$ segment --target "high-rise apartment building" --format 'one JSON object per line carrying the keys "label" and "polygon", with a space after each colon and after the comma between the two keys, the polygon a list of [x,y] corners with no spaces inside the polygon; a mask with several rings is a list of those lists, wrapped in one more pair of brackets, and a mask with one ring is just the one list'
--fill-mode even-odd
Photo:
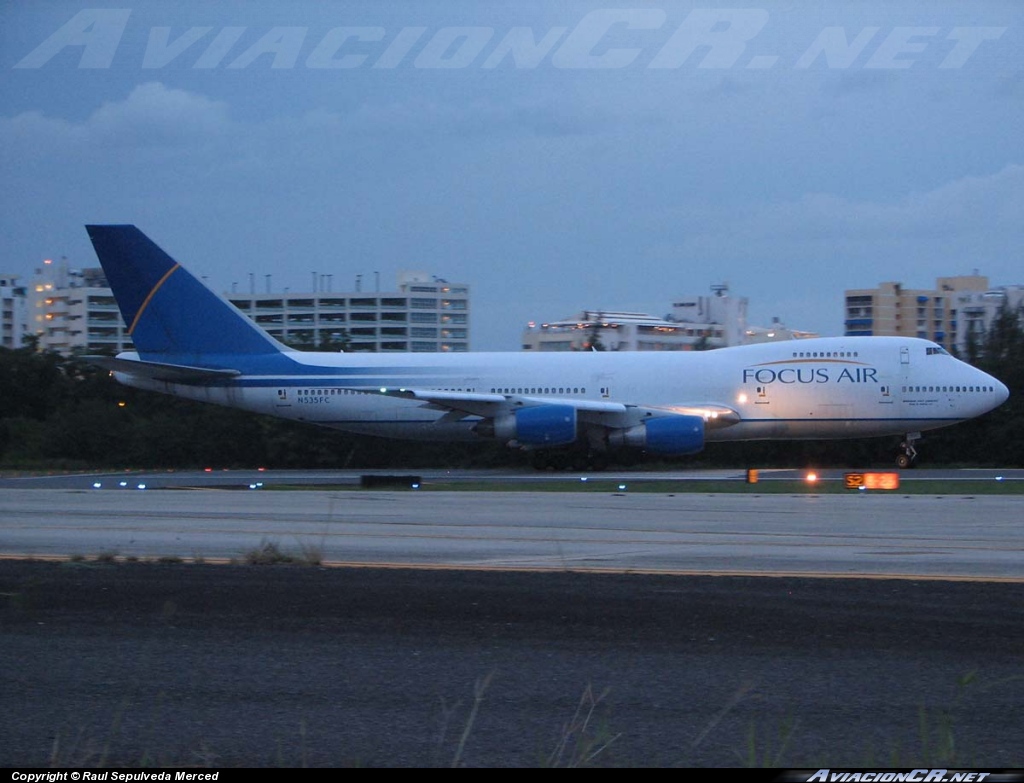
{"label": "high-rise apartment building", "polygon": [[966,293],[988,291],[988,278],[980,275],[938,277],[934,289],[909,289],[897,282],[886,282],[873,289],[846,290],[845,295],[845,334],[853,336],[864,335],[884,335],[917,337],[932,340],[947,348],[953,345],[958,325],[958,297]]}
{"label": "high-rise apartment building", "polygon": [[[469,350],[469,285],[461,283],[454,284],[423,272],[400,273],[396,292],[272,292],[243,295],[226,293],[225,297],[271,335],[289,345],[308,349],[389,352],[460,352]],[[134,348],[102,269],[70,270],[65,259],[58,263],[48,260],[36,273],[29,303],[29,332],[38,336],[38,348],[68,355],[72,353],[115,353]]]}
{"label": "high-rise apartment building", "polygon": [[725,331],[721,324],[705,323],[681,323],[660,318],[644,313],[613,311],[585,311],[568,318],[539,324],[531,323],[523,333],[522,346],[524,350],[539,351],[588,351],[598,342],[600,348],[611,351],[652,351],[704,349],[725,347]]}
{"label": "high-rise apartment building", "polygon": [[419,272],[398,275],[397,290],[390,292],[331,292],[232,294],[228,297],[231,302],[275,338],[287,344],[324,350],[388,352],[461,352],[469,350],[469,284],[453,283]]}
{"label": "high-rise apartment building", "polygon": [[1004,310],[1008,310],[1020,318],[1024,312],[1024,286],[1018,285],[998,287],[981,292],[975,291],[960,292],[956,297],[957,314],[954,347],[959,355],[967,357],[969,345],[973,342],[977,344],[982,341],[996,319]]}
{"label": "high-rise apartment building", "polygon": [[21,348],[26,328],[26,319],[27,299],[25,287],[17,284],[17,275],[0,274],[0,346],[10,349]]}
{"label": "high-rise apartment building", "polygon": [[720,333],[721,343],[724,347],[743,344],[748,326],[747,317],[749,301],[747,297],[736,297],[730,294],[728,284],[712,285],[712,294],[682,298],[673,302],[669,320],[685,324],[713,324]]}
{"label": "high-rise apartment building", "polygon": [[70,269],[65,258],[58,262],[47,259],[36,272],[31,288],[28,305],[28,331],[37,337],[39,349],[53,351],[66,355],[74,353],[113,353],[134,349],[102,268]]}
{"label": "high-rise apartment building", "polygon": [[560,320],[542,323],[531,322],[523,333],[522,346],[524,350],[543,351],[570,351],[589,350],[596,338],[604,349],[615,351],[703,350],[751,343],[811,337],[817,335],[809,332],[789,329],[775,318],[771,327],[752,327],[747,324],[748,298],[731,296],[726,285],[712,286],[712,295],[685,297],[673,302],[671,313],[662,319],[645,313],[589,310]]}

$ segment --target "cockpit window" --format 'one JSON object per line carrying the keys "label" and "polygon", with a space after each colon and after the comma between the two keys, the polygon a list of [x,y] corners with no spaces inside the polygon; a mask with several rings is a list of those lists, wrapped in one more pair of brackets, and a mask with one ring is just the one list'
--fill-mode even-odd
{"label": "cockpit window", "polygon": [[926,347],[926,355],[949,355],[947,351],[941,347],[937,346]]}

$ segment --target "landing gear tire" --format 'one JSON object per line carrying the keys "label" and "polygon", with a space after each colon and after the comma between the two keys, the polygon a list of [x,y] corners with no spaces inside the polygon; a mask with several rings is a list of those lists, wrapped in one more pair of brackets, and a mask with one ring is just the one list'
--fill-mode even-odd
{"label": "landing gear tire", "polygon": [[622,449],[616,453],[616,461],[623,466],[629,468],[634,467],[641,462],[642,456],[640,453],[633,449]]}
{"label": "landing gear tire", "polygon": [[584,472],[588,471],[599,472],[605,470],[608,465],[608,458],[606,454],[596,451],[589,452],[580,450],[537,450],[531,456],[532,467],[539,471],[561,471],[570,470]]}
{"label": "landing gear tire", "polygon": [[548,456],[550,466],[553,471],[566,471],[569,467],[569,459],[567,453],[555,451]]}
{"label": "landing gear tire", "polygon": [[905,469],[913,467],[915,461],[917,456],[917,451],[913,443],[921,437],[920,433],[908,433],[900,444],[899,448],[900,450],[896,457],[896,464],[898,468]]}

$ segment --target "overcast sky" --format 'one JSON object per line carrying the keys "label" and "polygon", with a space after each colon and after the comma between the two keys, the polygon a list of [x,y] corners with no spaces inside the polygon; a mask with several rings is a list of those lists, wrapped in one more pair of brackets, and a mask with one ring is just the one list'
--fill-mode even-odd
{"label": "overcast sky", "polygon": [[515,351],[525,322],[558,319],[585,308],[640,310],[664,316],[675,299],[727,282],[733,294],[749,297],[751,322],[765,325],[775,315],[794,328],[842,334],[842,291],[896,279],[911,287],[931,287],[936,277],[980,271],[994,284],[1024,284],[1024,2],[789,2],[774,3],[402,2],[134,2],[116,10],[79,2],[8,2],[0,5],[0,221],[0,271],[29,277],[43,259],[67,256],[72,267],[96,266],[84,223],[135,223],[180,262],[221,290],[248,291],[251,271],[261,292],[270,273],[274,290],[310,290],[313,274],[331,274],[334,291],[373,287],[375,271],[389,291],[399,270],[421,270],[472,285],[472,348]]}

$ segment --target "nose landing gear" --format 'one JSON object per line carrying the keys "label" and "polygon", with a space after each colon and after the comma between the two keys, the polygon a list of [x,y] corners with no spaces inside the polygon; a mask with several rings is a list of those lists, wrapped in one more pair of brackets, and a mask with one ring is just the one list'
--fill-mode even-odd
{"label": "nose landing gear", "polygon": [[917,455],[917,451],[913,443],[921,438],[921,432],[914,432],[912,433],[907,433],[904,439],[899,446],[900,451],[896,457],[896,466],[902,469],[909,468],[916,462]]}

